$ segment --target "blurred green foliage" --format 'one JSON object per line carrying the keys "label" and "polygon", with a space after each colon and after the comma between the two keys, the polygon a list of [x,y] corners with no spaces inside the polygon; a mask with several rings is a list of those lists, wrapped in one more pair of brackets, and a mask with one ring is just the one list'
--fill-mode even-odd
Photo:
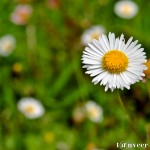
{"label": "blurred green foliage", "polygon": [[[99,148],[110,150],[116,149],[116,142],[127,141],[135,143],[140,143],[126,119],[125,114],[120,106],[115,92],[104,92],[104,88],[97,85],[92,85],[90,77],[84,74],[81,63],[81,56],[84,48],[80,42],[80,38],[84,30],[95,24],[103,25],[108,33],[109,31],[114,32],[117,36],[124,32],[126,40],[131,36],[140,41],[145,49],[148,58],[150,54],[149,50],[150,46],[150,29],[150,20],[149,16],[150,12],[150,1],[142,0],[135,0],[139,7],[139,12],[136,17],[130,20],[125,20],[120,18],[115,15],[113,10],[116,0],[75,0],[77,1],[64,0],[56,1],[56,7],[50,6],[46,0],[14,0],[10,1],[6,0],[0,0],[0,36],[7,34],[13,35],[17,41],[17,46],[13,53],[8,57],[0,57],[0,150],[80,150],[93,150],[87,148],[90,143],[94,144]],[[146,128],[150,121],[150,102],[149,100],[150,86],[149,80],[147,83],[140,83],[133,85],[129,91],[125,90],[120,92],[125,104],[141,137],[146,143],[148,142]],[[90,99],[101,105],[104,111],[104,122],[96,124],[90,121],[86,120],[80,124],[73,122],[72,117],[72,110],[79,104],[85,102]],[[42,101],[46,111],[44,117],[34,120],[29,120],[22,115],[17,109],[17,103],[19,99],[28,96],[34,97]],[[21,26],[13,24],[10,20],[10,15],[13,11],[16,5],[26,3],[33,7],[33,13],[27,25]],[[12,68],[17,62],[22,66],[22,70],[18,72]],[[65,149],[66,145],[69,148]]]}

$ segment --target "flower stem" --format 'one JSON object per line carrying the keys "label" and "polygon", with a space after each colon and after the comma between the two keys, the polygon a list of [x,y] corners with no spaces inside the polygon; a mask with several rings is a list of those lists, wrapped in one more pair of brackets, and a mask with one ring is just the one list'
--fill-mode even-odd
{"label": "flower stem", "polygon": [[[128,112],[125,106],[124,105],[120,95],[119,91],[117,91],[117,94],[119,102],[122,108],[126,114],[126,118],[128,121],[134,133],[137,137],[140,142],[143,143],[144,143],[144,142],[141,137],[134,125],[134,124],[128,113]],[[150,150],[149,148],[150,147],[146,148],[146,150]]]}

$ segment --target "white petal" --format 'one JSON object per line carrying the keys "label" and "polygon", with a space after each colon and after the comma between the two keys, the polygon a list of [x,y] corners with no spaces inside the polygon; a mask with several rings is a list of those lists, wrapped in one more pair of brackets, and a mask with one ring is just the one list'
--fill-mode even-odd
{"label": "white petal", "polygon": [[105,87],[105,93],[108,89],[108,83]]}
{"label": "white petal", "polygon": [[85,55],[83,55],[81,60],[84,60],[82,59],[87,58],[95,60],[100,60],[100,57],[95,57],[97,56],[92,57],[94,56],[90,56],[83,54]]}
{"label": "white petal", "polygon": [[101,45],[105,51],[106,52],[109,50],[105,44],[105,41],[104,43],[103,38],[99,38],[99,41]]}
{"label": "white petal", "polygon": [[105,44],[108,50],[110,50],[110,45],[107,37],[105,36],[107,35],[102,34],[102,37]]}
{"label": "white petal", "polygon": [[99,57],[101,56],[94,55],[86,51],[84,51],[83,54],[85,54],[89,56],[95,57]]}
{"label": "white petal", "polygon": [[133,39],[133,37],[130,37],[130,38],[127,42],[122,51],[125,51],[132,41]]}
{"label": "white petal", "polygon": [[133,57],[137,55],[144,55],[144,53],[142,53],[144,49],[142,48],[139,49],[135,51],[133,52],[135,53],[131,53],[130,55],[127,56],[129,57]]}
{"label": "white petal", "polygon": [[83,64],[98,64],[96,65],[100,64],[100,61],[88,59],[89,58],[84,58],[83,60]]}
{"label": "white petal", "polygon": [[102,67],[99,65],[92,65],[87,68],[89,69],[96,69]]}
{"label": "white petal", "polygon": [[121,47],[123,47],[124,43],[124,35],[122,33],[119,40],[119,46],[118,48],[119,50],[124,48]]}
{"label": "white petal", "polygon": [[90,74],[92,74],[89,76],[95,76],[101,73],[102,71],[103,73],[103,70],[99,68],[98,69],[90,70],[85,72],[85,73]]}
{"label": "white petal", "polygon": [[112,75],[108,73],[105,77],[106,78],[103,78],[100,84],[100,85],[104,85],[108,84],[109,80],[109,77]]}
{"label": "white petal", "polygon": [[105,54],[106,52],[102,46],[101,45],[99,41],[97,40],[93,40],[93,43],[96,48],[99,49],[99,52],[100,50],[102,54]]}
{"label": "white petal", "polygon": [[103,53],[96,48],[96,47],[91,44],[88,44],[88,46],[92,49],[98,54],[101,56],[103,56]]}
{"label": "white petal", "polygon": [[141,47],[141,44],[136,45],[133,49],[131,49],[130,53],[127,54],[128,56],[135,52],[137,50]]}
{"label": "white petal", "polygon": [[115,42],[115,50],[118,50],[119,48],[119,38],[117,38]]}
{"label": "white petal", "polygon": [[87,68],[91,66],[92,65],[83,65],[82,68]]}
{"label": "white petal", "polygon": [[125,50],[126,54],[129,54],[138,42],[138,40],[137,40],[133,42],[132,42],[129,47]]}
{"label": "white petal", "polygon": [[115,34],[113,33],[109,33],[109,36],[110,48],[111,49],[113,50],[115,47]]}
{"label": "white petal", "polygon": [[121,73],[121,74],[124,79],[125,79],[127,84],[129,84],[133,83],[133,80],[127,76],[125,72]]}
{"label": "white petal", "polygon": [[115,73],[113,76],[113,87],[116,88],[117,84],[116,83],[117,77]]}
{"label": "white petal", "polygon": [[92,81],[93,82],[98,82],[102,80],[107,74],[107,72],[102,72],[102,73],[95,77]]}
{"label": "white petal", "polygon": [[88,47],[86,47],[85,50],[86,51],[90,54],[94,55],[98,57],[101,57],[101,55],[95,52],[95,51]]}

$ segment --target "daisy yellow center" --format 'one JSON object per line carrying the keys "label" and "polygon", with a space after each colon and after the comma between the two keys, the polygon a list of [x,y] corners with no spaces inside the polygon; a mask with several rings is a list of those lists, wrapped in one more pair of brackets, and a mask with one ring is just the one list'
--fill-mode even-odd
{"label": "daisy yellow center", "polygon": [[4,51],[9,52],[11,50],[13,46],[11,42],[10,41],[6,41],[2,46],[2,49],[3,47]]}
{"label": "daisy yellow center", "polygon": [[33,113],[35,109],[34,108],[33,106],[26,106],[25,111],[28,113]]}
{"label": "daisy yellow center", "polygon": [[121,8],[121,9],[124,14],[128,15],[132,13],[132,7],[128,5],[126,5]]}
{"label": "daisy yellow center", "polygon": [[101,34],[95,33],[94,32],[91,36],[91,39],[98,39],[100,35]]}
{"label": "daisy yellow center", "polygon": [[27,12],[20,12],[20,14],[19,14],[21,19],[24,21],[26,21],[29,17],[29,13]]}
{"label": "daisy yellow center", "polygon": [[126,55],[122,52],[117,50],[112,50],[108,52],[103,56],[102,61],[103,68],[109,72],[109,73],[113,73],[114,75],[114,73],[118,74],[126,70],[126,69],[128,65],[128,59]]}
{"label": "daisy yellow center", "polygon": [[100,112],[96,109],[94,108],[90,110],[89,109],[88,115],[92,117],[97,117],[99,113]]}

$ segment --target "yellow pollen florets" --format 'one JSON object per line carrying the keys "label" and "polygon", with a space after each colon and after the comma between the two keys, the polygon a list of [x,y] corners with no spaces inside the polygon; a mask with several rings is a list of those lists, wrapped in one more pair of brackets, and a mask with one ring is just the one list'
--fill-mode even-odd
{"label": "yellow pollen florets", "polygon": [[131,6],[127,5],[126,5],[121,8],[121,9],[124,14],[129,15],[132,13],[133,9]]}
{"label": "yellow pollen florets", "polygon": [[97,39],[98,41],[98,39],[100,35],[101,34],[95,33],[94,32],[91,36],[92,41],[93,39]]}
{"label": "yellow pollen florets", "polygon": [[114,73],[118,74],[126,70],[126,69],[128,65],[128,59],[126,55],[122,52],[118,50],[112,50],[108,52],[103,56],[102,61],[103,68],[109,72],[109,73],[113,73],[114,75]]}
{"label": "yellow pollen florets", "polygon": [[26,112],[29,113],[33,113],[34,111],[34,107],[32,106],[27,106],[25,109]]}

